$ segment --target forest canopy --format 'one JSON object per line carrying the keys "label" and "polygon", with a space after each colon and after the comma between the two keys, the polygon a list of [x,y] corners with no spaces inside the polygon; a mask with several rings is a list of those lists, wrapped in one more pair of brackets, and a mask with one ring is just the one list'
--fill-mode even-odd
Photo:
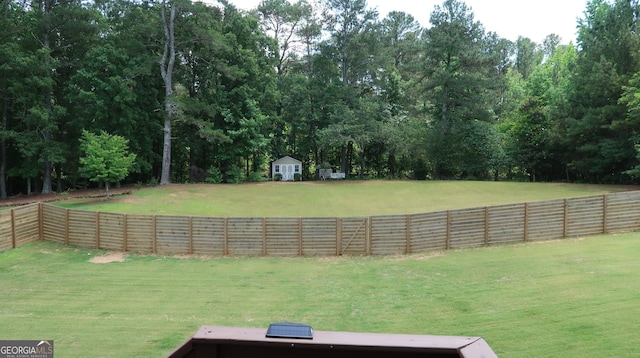
{"label": "forest canopy", "polygon": [[225,0],[204,3],[185,0],[1,0],[0,13],[0,197],[37,191],[45,193],[95,185],[82,174],[82,133],[108,133],[125,139],[135,160],[124,183],[240,182],[265,180],[270,162],[287,154],[304,162],[304,179],[314,179],[318,168],[332,168],[353,178],[514,180],[636,184],[640,177],[640,5],[637,0],[590,0],[577,24],[577,43],[562,44],[558,35],[550,33],[541,44],[521,36],[514,42],[487,31],[462,0],[446,0],[432,10],[428,27],[423,27],[408,13],[392,12],[383,18],[363,0],[327,0],[311,1],[264,0],[252,11],[241,11]]}

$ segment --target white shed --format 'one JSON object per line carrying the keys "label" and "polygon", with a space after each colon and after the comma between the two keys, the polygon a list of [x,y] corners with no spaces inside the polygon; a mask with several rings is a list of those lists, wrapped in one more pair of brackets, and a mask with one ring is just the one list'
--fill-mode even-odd
{"label": "white shed", "polygon": [[282,181],[294,181],[295,174],[299,174],[301,181],[302,169],[302,162],[296,159],[289,156],[286,156],[272,162],[272,179],[274,179],[277,174],[282,174]]}

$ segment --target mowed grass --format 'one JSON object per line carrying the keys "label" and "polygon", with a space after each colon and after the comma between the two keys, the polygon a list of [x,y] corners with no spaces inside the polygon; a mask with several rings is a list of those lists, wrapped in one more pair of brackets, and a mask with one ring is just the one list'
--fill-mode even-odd
{"label": "mowed grass", "polygon": [[56,357],[162,357],[183,342],[202,325],[221,325],[267,327],[270,322],[283,321],[304,322],[319,330],[474,336],[482,336],[500,357],[632,357],[637,350],[638,318],[640,314],[640,234],[625,234],[403,256],[299,258],[181,258],[127,255],[124,262],[92,263],[90,259],[108,252],[60,246],[49,242],[39,242],[0,253],[0,290],[2,297],[0,308],[0,339],[55,339]]}
{"label": "mowed grass", "polygon": [[635,190],[635,187],[554,183],[477,182],[469,181],[319,181],[313,182],[273,182],[233,185],[173,185],[141,189],[128,196],[114,197],[108,200],[95,199],[68,200],[55,203],[66,208],[136,214],[181,215],[242,217],[309,217],[364,216],[420,213],[443,210],[525,202],[600,194],[626,190]]}
{"label": "mowed grass", "polygon": [[[0,339],[55,339],[57,357],[155,357],[164,356],[203,325],[225,325],[263,327],[274,321],[296,321],[311,324],[315,329],[394,333],[483,336],[500,357],[540,357],[627,356],[636,349],[640,262],[636,257],[640,247],[640,234],[620,235],[403,256],[377,257],[277,258],[181,258],[127,254],[125,262],[94,264],[89,259],[109,253],[40,242],[0,253],[0,321]],[[110,199],[69,200],[57,203],[68,208],[142,214],[225,216],[356,216],[413,213],[600,194],[636,188],[611,186],[531,183],[370,181],[348,182],[267,183],[238,185],[174,185],[138,190],[132,195]]]}

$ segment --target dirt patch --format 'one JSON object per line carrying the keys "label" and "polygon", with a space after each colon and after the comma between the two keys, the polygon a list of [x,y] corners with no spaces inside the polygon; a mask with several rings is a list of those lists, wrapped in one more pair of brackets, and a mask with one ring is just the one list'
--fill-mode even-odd
{"label": "dirt patch", "polygon": [[[72,199],[97,198],[106,198],[106,191],[102,189],[80,189],[65,192],[63,193],[39,194],[25,195],[18,195],[5,199],[0,200],[0,207],[12,207],[26,205],[41,202],[52,202]],[[114,188],[110,189],[110,197],[131,195],[135,189],[131,187],[123,187],[121,188]]]}
{"label": "dirt patch", "polygon": [[92,263],[96,263],[98,264],[103,263],[120,262],[124,262],[125,260],[125,253],[123,252],[111,252],[107,254],[102,256],[96,256],[88,260]]}

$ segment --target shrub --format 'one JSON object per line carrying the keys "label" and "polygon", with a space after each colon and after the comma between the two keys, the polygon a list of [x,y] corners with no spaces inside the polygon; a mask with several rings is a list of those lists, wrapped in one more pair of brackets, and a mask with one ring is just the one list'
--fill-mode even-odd
{"label": "shrub", "polygon": [[283,177],[282,174],[278,173],[274,175],[274,181],[281,181]]}
{"label": "shrub", "polygon": [[205,182],[211,184],[218,184],[222,182],[222,174],[220,170],[216,167],[210,167],[208,171],[207,170],[207,175],[205,179]]}
{"label": "shrub", "polygon": [[294,181],[301,181],[302,179],[302,178],[301,174],[297,173],[295,173],[294,176]]}
{"label": "shrub", "polygon": [[258,172],[251,172],[247,178],[246,177],[246,182],[261,182],[265,181],[264,177]]}
{"label": "shrub", "polygon": [[240,168],[235,166],[226,172],[226,181],[227,183],[236,184],[240,183],[242,180],[242,172]]}

